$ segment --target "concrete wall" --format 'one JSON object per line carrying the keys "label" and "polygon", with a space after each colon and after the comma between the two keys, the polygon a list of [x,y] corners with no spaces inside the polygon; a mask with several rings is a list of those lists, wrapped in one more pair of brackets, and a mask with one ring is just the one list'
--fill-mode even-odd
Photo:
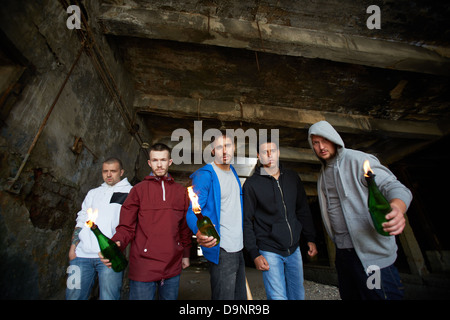
{"label": "concrete wall", "polygon": [[[15,186],[14,192],[8,191],[8,179],[15,176],[66,76],[76,57],[81,45],[76,30],[70,30],[65,26],[68,15],[63,1],[49,0],[33,1],[2,1],[0,16],[3,44],[7,43],[9,49],[2,52],[2,62],[26,68],[19,81],[19,88],[8,93],[2,90],[2,104],[9,107],[7,114],[2,114],[0,133],[0,267],[0,298],[25,299],[63,299],[66,285],[66,269],[68,265],[68,250],[77,212],[86,193],[103,182],[100,170],[103,159],[112,155],[120,157],[124,163],[125,174],[130,181],[134,175],[134,163],[139,150],[139,144],[129,132],[111,96],[106,89],[87,54],[83,52],[49,118]],[[133,89],[120,61],[120,55],[112,48],[98,30],[96,24],[89,19],[98,46],[101,50],[125,104],[130,106],[133,99]],[[85,146],[78,155],[71,151],[76,137],[81,137]],[[96,11],[97,1],[88,1],[87,12]]]}

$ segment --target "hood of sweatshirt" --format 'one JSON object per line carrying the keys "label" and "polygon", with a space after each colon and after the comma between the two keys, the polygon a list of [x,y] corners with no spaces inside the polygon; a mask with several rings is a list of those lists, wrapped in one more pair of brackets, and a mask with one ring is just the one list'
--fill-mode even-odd
{"label": "hood of sweatshirt", "polygon": [[[312,135],[315,135],[323,137],[337,145],[337,149],[338,157],[340,156],[345,148],[344,142],[338,132],[334,128],[331,124],[326,121],[320,121],[310,126],[308,133],[308,141],[313,151],[314,151],[311,138]],[[320,158],[316,155],[323,164],[325,161]]]}
{"label": "hood of sweatshirt", "polygon": [[115,188],[128,187],[131,185],[126,177],[124,178],[112,186],[104,182],[101,185],[101,187],[110,188]]}

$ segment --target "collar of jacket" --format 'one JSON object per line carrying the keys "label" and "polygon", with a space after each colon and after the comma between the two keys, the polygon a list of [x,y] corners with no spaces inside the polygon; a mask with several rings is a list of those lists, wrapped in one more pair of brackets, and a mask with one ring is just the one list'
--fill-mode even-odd
{"label": "collar of jacket", "polygon": [[152,180],[160,182],[161,181],[173,182],[174,180],[172,176],[168,173],[167,176],[159,177],[155,176],[153,172],[152,172],[147,176],[146,176],[144,180]]}
{"label": "collar of jacket", "polygon": [[[263,177],[271,178],[272,176],[268,174],[261,174],[261,170],[265,170],[262,165],[259,165],[255,167],[255,173]],[[279,165],[280,177],[283,173],[284,175],[284,169],[281,163]]]}

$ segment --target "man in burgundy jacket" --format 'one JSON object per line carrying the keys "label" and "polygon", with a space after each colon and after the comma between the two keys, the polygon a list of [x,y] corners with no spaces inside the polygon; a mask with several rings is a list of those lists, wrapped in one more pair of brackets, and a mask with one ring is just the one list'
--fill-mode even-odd
{"label": "man in burgundy jacket", "polygon": [[168,173],[168,169],[172,162],[169,147],[163,144],[157,143],[150,148],[150,159],[148,163],[152,170],[151,174],[132,188],[126,200],[123,204],[120,215],[120,221],[112,240],[118,242],[123,250],[131,242],[129,261],[130,300],[150,300],[155,298],[157,287],[160,300],[177,300],[178,294],[179,282],[181,271],[189,266],[189,256],[192,234],[186,222],[186,212],[189,206],[189,200],[186,189],[180,184],[176,183]]}

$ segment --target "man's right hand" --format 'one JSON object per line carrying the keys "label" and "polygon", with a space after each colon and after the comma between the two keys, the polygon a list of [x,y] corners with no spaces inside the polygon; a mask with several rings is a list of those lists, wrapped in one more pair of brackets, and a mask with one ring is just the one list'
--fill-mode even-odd
{"label": "man's right hand", "polygon": [[73,244],[71,244],[69,252],[69,261],[70,261],[76,258],[76,252],[75,254],[76,246]]}
{"label": "man's right hand", "polygon": [[216,245],[217,240],[214,237],[210,236],[203,235],[200,231],[197,231],[196,236],[198,244],[204,247],[209,248],[210,248]]}
{"label": "man's right hand", "polygon": [[[100,251],[99,253],[98,251],[99,258],[100,256],[100,261],[104,264],[109,268],[111,268],[112,264],[109,259],[105,258]],[[117,246],[120,247],[120,241],[116,241]]]}
{"label": "man's right hand", "polygon": [[268,271],[270,267],[267,261],[264,257],[265,256],[261,255],[257,257],[254,260],[255,265],[257,270],[264,271]]}

